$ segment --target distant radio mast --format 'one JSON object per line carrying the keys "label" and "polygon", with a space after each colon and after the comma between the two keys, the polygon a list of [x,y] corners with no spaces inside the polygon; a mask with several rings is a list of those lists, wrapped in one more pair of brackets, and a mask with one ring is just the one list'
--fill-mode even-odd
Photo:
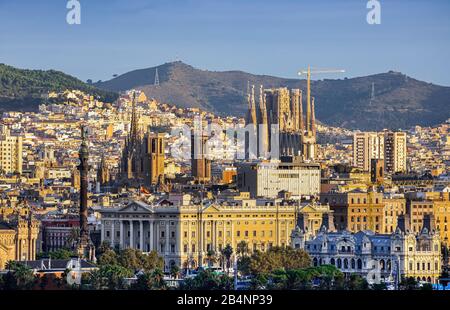
{"label": "distant radio mast", "polygon": [[155,73],[154,87],[155,86],[159,86],[159,81],[158,68],[156,68]]}
{"label": "distant radio mast", "polygon": [[375,99],[375,85],[372,81],[371,95],[370,99],[370,103],[372,103]]}

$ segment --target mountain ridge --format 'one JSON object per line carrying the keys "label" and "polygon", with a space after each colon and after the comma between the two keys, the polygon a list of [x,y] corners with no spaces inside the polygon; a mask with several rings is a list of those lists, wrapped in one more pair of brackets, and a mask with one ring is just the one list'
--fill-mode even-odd
{"label": "mountain ridge", "polygon": [[[414,79],[399,72],[389,71],[390,72],[352,78],[311,80],[312,95],[316,97],[316,117],[325,124],[353,129],[372,130],[408,128],[417,125],[427,126],[441,123],[450,117],[450,87],[440,86]],[[225,115],[244,116],[247,109],[245,98],[247,83],[258,85],[262,85],[266,88],[278,87],[301,88],[305,93],[306,81],[301,79],[284,78],[267,75],[256,75],[239,70],[221,71],[200,70],[182,62],[178,61],[148,68],[130,71],[108,81],[93,84],[99,88],[112,91],[122,91],[133,88],[143,90],[148,97],[183,107],[196,107]],[[159,86],[153,86],[156,68],[158,68]],[[375,98],[371,100],[372,82],[375,87]]]}

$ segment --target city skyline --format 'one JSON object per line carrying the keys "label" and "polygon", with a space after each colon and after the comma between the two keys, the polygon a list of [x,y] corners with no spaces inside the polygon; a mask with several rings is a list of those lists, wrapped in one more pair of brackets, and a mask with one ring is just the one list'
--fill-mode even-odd
{"label": "city skyline", "polygon": [[[444,1],[437,1],[430,5],[416,1],[381,2],[381,25],[369,25],[366,21],[367,10],[365,1],[332,2],[323,0],[318,3],[297,2],[285,0],[275,3],[267,1],[248,1],[244,3],[233,1],[178,1],[168,4],[157,0],[150,4],[139,0],[129,1],[125,4],[118,1],[102,2],[81,2],[81,25],[69,25],[65,22],[67,11],[65,2],[49,1],[26,4],[0,1],[0,39],[7,44],[0,44],[0,56],[1,62],[22,68],[60,70],[84,80],[105,80],[132,70],[151,67],[178,59],[199,68],[217,71],[238,70],[259,74],[296,78],[297,70],[308,64],[317,67],[337,67],[346,69],[345,77],[369,75],[392,70],[401,72],[418,79],[442,85],[450,85],[450,80],[447,76],[448,68],[445,61],[450,49],[448,41],[450,23],[445,13],[450,5]],[[324,75],[319,78],[341,78],[334,75]]]}

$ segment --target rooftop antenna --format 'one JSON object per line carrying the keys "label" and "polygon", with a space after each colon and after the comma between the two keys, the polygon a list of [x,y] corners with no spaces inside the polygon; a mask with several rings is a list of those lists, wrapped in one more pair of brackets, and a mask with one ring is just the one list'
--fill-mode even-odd
{"label": "rooftop antenna", "polygon": [[375,84],[376,83],[372,82],[371,95],[370,100],[370,104],[372,104],[372,103],[375,99]]}
{"label": "rooftop antenna", "polygon": [[155,73],[154,87],[155,86],[159,86],[160,83],[159,82],[158,68],[156,68]]}

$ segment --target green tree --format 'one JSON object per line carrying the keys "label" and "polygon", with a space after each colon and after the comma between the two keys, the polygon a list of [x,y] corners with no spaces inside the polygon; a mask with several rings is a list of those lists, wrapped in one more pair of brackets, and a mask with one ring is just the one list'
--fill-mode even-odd
{"label": "green tree", "polygon": [[96,256],[100,257],[101,256],[106,252],[110,250],[112,250],[110,242],[107,241],[103,241],[100,245],[96,250]]}
{"label": "green tree", "polygon": [[161,271],[164,267],[164,259],[160,256],[159,256],[157,252],[153,250],[149,253],[145,255],[141,253],[137,256],[141,259],[142,264],[142,268],[146,271],[152,271],[156,269],[161,269]]}
{"label": "green tree", "polygon": [[237,244],[236,249],[237,254],[241,257],[246,256],[249,254],[249,250],[248,243],[245,241],[241,241]]}
{"label": "green tree", "polygon": [[274,247],[265,252],[256,251],[251,257],[250,265],[250,269],[252,274],[262,273],[266,273],[266,274],[278,269],[283,269],[287,270],[294,269],[299,269],[309,267],[311,264],[311,260],[307,252],[303,250],[299,249],[294,249],[290,247]]}
{"label": "green tree", "polygon": [[206,259],[209,267],[213,266],[215,263],[217,259],[216,257],[216,253],[212,250],[208,250],[206,254]]}
{"label": "green tree", "polygon": [[98,260],[98,264],[99,266],[106,265],[117,265],[118,263],[118,256],[116,252],[110,249],[107,249],[99,256]]}
{"label": "green tree", "polygon": [[219,275],[215,273],[210,270],[205,270],[200,272],[193,278],[188,278],[180,285],[180,289],[185,290],[229,290],[233,289],[233,279],[225,274]]}
{"label": "green tree", "polygon": [[170,269],[170,273],[172,277],[172,278],[176,279],[178,278],[180,273],[180,269],[177,265],[173,265],[173,267],[172,265]]}
{"label": "green tree", "polygon": [[370,287],[373,290],[387,290],[387,286],[386,283],[382,282],[378,284],[376,283],[371,284]]}
{"label": "green tree", "polygon": [[133,272],[131,270],[118,265],[104,265],[97,270],[91,273],[88,281],[92,288],[98,290],[103,289],[107,289],[112,290],[121,289],[125,288],[124,278],[127,278],[133,276]]}
{"label": "green tree", "polygon": [[417,290],[418,286],[418,284],[415,278],[413,277],[408,277],[406,278],[402,278],[401,282],[399,284],[399,289],[402,290]]}
{"label": "green tree", "polygon": [[232,249],[231,245],[227,244],[221,251],[221,253],[224,259],[226,264],[226,268],[227,272],[228,272],[231,265],[231,257],[233,253],[233,247]]}
{"label": "green tree", "polygon": [[22,290],[29,290],[33,287],[36,282],[36,278],[32,269],[20,263],[14,262],[9,262],[7,269],[9,270],[6,276],[5,282],[7,289]]}
{"label": "green tree", "polygon": [[132,285],[132,289],[139,290],[163,290],[167,289],[167,286],[164,280],[164,275],[161,269],[156,269],[151,272],[145,272],[138,275],[136,283]]}
{"label": "green tree", "polygon": [[356,274],[351,274],[349,278],[347,279],[346,284],[346,288],[350,290],[365,290],[369,289],[369,285],[366,279]]}

